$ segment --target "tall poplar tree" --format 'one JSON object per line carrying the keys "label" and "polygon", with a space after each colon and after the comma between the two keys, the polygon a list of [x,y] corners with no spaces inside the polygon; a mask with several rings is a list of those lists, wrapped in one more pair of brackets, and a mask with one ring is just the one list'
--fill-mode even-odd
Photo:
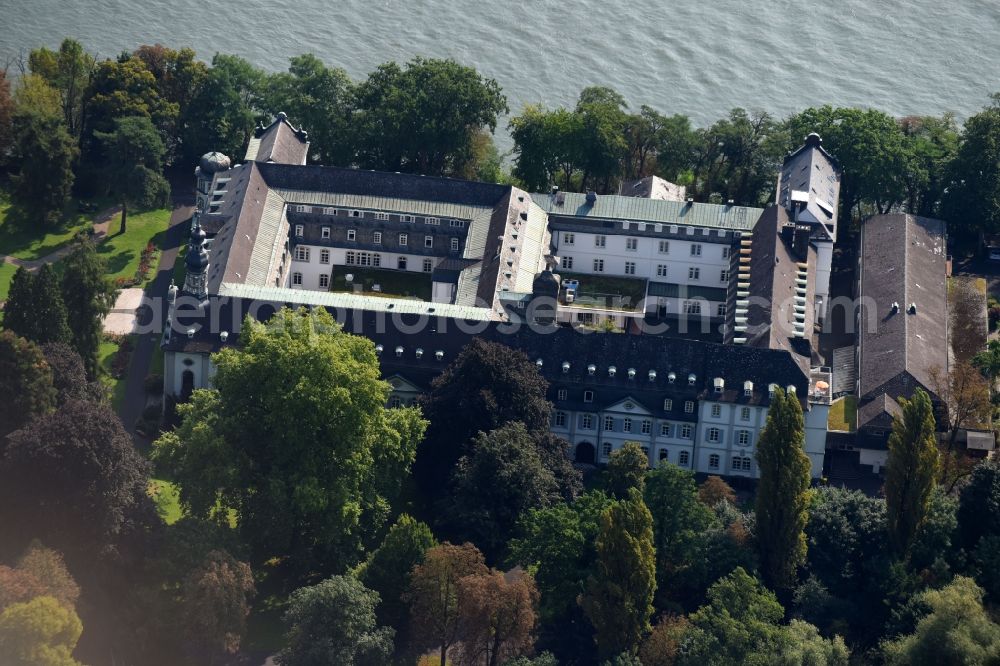
{"label": "tall poplar tree", "polygon": [[83,360],[89,377],[93,379],[97,372],[97,355],[101,337],[103,319],[109,312],[118,293],[106,275],[105,263],[96,252],[94,245],[88,240],[82,240],[65,260],[61,286],[62,299],[66,305],[68,322],[72,333],[72,344]]}
{"label": "tall poplar tree", "polygon": [[598,651],[602,659],[609,659],[624,652],[635,653],[643,636],[650,630],[650,618],[653,612],[653,599],[656,588],[652,517],[638,489],[631,489],[626,499],[611,504],[601,515],[601,527],[596,543],[598,558],[597,573],[588,579],[586,590],[580,599],[581,606],[595,628]]}
{"label": "tall poplar tree", "polygon": [[794,393],[786,393],[777,387],[769,408],[766,424],[760,436],[756,454],[760,475],[756,499],[757,530],[761,569],[767,583],[776,590],[789,592],[797,583],[797,569],[805,562],[807,546],[804,530],[807,520],[811,463],[804,450],[804,422],[801,405]]}
{"label": "tall poplar tree", "polygon": [[892,433],[887,444],[889,449],[884,490],[887,509],[887,522],[890,542],[897,554],[904,555],[912,544],[913,538],[926,518],[938,471],[939,457],[935,434],[935,422],[932,404],[927,393],[918,388],[911,400],[898,399],[903,413],[894,420]]}

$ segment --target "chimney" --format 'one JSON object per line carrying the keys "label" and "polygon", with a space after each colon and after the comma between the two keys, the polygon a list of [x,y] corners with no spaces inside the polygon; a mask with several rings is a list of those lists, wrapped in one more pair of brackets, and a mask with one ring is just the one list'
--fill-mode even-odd
{"label": "chimney", "polygon": [[900,307],[898,302],[893,302],[891,308],[891,314],[895,314],[899,312]]}
{"label": "chimney", "polygon": [[917,307],[914,301],[909,306],[908,313],[912,315],[915,315],[917,311]]}

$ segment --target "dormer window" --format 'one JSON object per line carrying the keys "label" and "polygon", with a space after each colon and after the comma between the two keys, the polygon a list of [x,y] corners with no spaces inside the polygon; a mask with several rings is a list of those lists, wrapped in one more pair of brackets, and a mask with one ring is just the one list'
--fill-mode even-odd
{"label": "dormer window", "polygon": [[629,379],[633,379],[634,378],[636,374],[636,370],[633,368],[629,368],[627,371]]}
{"label": "dormer window", "polygon": [[608,373],[609,377],[614,377],[616,373],[616,367],[611,365],[608,369]]}
{"label": "dormer window", "polygon": [[384,348],[383,345],[379,344],[375,346],[375,351],[377,355],[379,355],[383,352]]}
{"label": "dormer window", "polygon": [[649,370],[648,374],[648,378],[650,382],[654,382],[656,380],[657,374],[655,370]]}
{"label": "dormer window", "polygon": [[688,379],[688,385],[693,387],[696,383],[696,375],[692,373],[693,374],[689,374]]}
{"label": "dormer window", "polygon": [[295,236],[298,237],[302,237],[304,233],[304,226],[300,224],[296,224],[298,225],[295,225]]}
{"label": "dormer window", "polygon": [[535,363],[538,368],[541,368],[543,365],[543,359],[539,358],[538,358]]}
{"label": "dormer window", "polygon": [[587,370],[589,375],[594,375],[596,371],[596,365],[592,364],[588,365]]}
{"label": "dormer window", "polygon": [[568,373],[570,369],[570,364],[567,360],[562,363],[562,372],[564,373]]}
{"label": "dormer window", "polygon": [[395,349],[395,353],[397,357],[402,357],[404,350],[405,349],[401,346],[397,346]]}
{"label": "dormer window", "polygon": [[744,384],[744,396],[750,398],[748,397],[752,397],[753,391],[753,382],[747,380]]}
{"label": "dormer window", "polygon": [[355,241],[356,239],[356,230],[354,229],[348,229],[347,232],[347,240],[350,241]]}
{"label": "dormer window", "polygon": [[714,392],[717,394],[723,393],[724,389],[724,380],[721,378],[715,378],[713,381]]}
{"label": "dormer window", "polygon": [[789,385],[787,388],[786,393],[791,394],[797,393],[796,392],[796,387],[793,385]]}
{"label": "dormer window", "polygon": [[331,228],[328,226],[323,226],[321,229],[321,239],[329,239],[331,236]]}
{"label": "dormer window", "polygon": [[422,348],[418,348],[415,350],[415,354],[417,359],[421,359],[423,354],[423,350]]}
{"label": "dormer window", "polygon": [[444,355],[444,351],[439,350],[435,352],[435,356],[438,361],[442,360]]}
{"label": "dormer window", "polygon": [[672,384],[675,383],[676,378],[676,374],[674,372],[670,372],[668,375],[668,383]]}

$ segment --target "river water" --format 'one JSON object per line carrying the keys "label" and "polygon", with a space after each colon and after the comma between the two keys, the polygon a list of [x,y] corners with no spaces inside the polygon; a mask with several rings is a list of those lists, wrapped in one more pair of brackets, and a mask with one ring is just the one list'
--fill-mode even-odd
{"label": "river water", "polygon": [[736,105],[781,115],[819,104],[872,106],[897,115],[955,112],[960,119],[984,106],[991,92],[1000,90],[1000,0],[700,0],[662,0],[658,2],[461,0],[248,0],[221,3],[208,0],[0,0],[0,61],[39,45],[57,46],[64,36],[74,36],[89,50],[108,57],[146,42],[192,47],[206,60],[215,52],[235,53],[269,70],[284,69],[290,56],[309,51],[359,79],[381,62],[421,56],[455,58],[500,81],[514,114],[526,104],[571,105],[582,87],[595,84],[610,85],[622,93],[633,107],[648,103],[664,113],[684,113],[706,125]]}

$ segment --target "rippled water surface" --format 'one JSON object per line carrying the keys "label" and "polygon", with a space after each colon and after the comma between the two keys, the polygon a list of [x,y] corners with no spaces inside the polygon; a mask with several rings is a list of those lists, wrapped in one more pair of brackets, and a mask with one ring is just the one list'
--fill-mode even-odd
{"label": "rippled water surface", "polygon": [[1000,90],[1000,0],[935,1],[931,0],[715,0],[660,2],[457,0],[326,0],[214,2],[207,0],[0,0],[0,59],[41,44],[55,46],[65,35],[79,38],[89,50],[108,56],[145,42],[192,46],[206,59],[216,51],[236,53],[267,69],[283,69],[289,57],[308,50],[359,78],[385,60],[406,60],[414,56],[453,57],[500,81],[515,113],[526,103],[571,104],[582,87],[598,83],[614,86],[634,105],[648,103],[663,111],[689,114],[699,123],[710,122],[734,106],[764,109],[780,115],[819,103],[872,106],[900,115],[955,111],[961,118],[983,106],[991,91]]}

